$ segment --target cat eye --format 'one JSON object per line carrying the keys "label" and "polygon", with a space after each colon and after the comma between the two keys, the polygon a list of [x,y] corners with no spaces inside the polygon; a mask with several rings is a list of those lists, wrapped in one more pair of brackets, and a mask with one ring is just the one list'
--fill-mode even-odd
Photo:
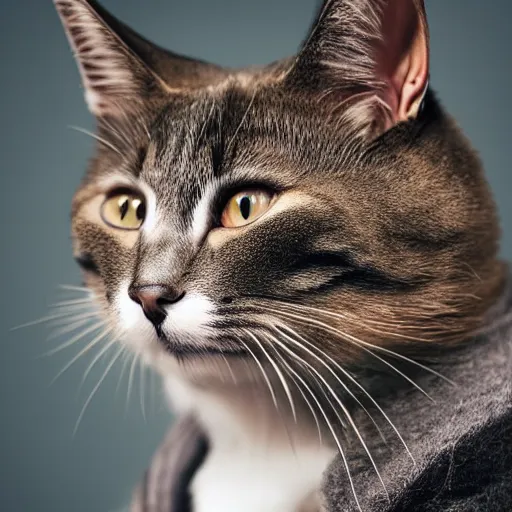
{"label": "cat eye", "polygon": [[231,197],[224,209],[221,218],[221,225],[227,228],[240,227],[252,223],[266,212],[269,208],[275,195],[268,191],[262,190],[244,190]]}
{"label": "cat eye", "polygon": [[146,208],[144,200],[141,196],[134,192],[130,191],[122,191],[109,196],[102,205],[101,214],[103,221],[110,226],[118,229],[131,230],[138,230],[141,226],[145,218],[146,212]]}

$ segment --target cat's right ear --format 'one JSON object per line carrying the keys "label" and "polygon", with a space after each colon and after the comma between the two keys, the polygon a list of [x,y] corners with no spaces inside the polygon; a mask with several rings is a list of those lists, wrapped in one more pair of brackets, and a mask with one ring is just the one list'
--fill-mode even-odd
{"label": "cat's right ear", "polygon": [[361,137],[374,138],[399,123],[417,117],[424,96],[428,86],[429,66],[428,28],[423,0],[325,0],[308,38],[285,76],[285,82],[296,90],[313,92],[320,98],[329,100],[333,112],[343,112],[346,121]]}
{"label": "cat's right ear", "polygon": [[99,118],[107,115],[117,117],[145,106],[149,102],[196,87],[201,86],[204,80],[222,74],[221,68],[205,63],[177,55],[162,49],[140,36],[113,16],[93,0],[53,0],[59,14],[78,63],[85,91],[85,98],[90,111]]}

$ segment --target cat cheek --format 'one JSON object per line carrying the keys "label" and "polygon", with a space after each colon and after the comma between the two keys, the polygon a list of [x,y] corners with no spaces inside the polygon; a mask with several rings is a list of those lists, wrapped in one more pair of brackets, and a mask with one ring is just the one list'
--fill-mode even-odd
{"label": "cat cheek", "polygon": [[178,302],[169,307],[168,312],[168,317],[164,325],[164,330],[170,330],[175,334],[198,340],[209,334],[209,328],[207,326],[213,319],[215,311],[215,307],[212,301],[202,294],[189,292]]}

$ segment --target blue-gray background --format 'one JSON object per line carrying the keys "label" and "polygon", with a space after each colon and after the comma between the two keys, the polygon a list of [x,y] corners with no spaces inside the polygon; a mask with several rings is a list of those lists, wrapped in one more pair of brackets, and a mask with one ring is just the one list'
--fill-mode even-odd
{"label": "blue-gray background", "polygon": [[[1,217],[0,312],[0,505],[1,511],[107,512],[120,510],[129,499],[132,488],[162,436],[170,419],[159,391],[150,389],[150,377],[146,378],[145,406],[146,421],[141,413],[139,374],[126,411],[127,372],[115,393],[122,366],[117,365],[95,395],[75,436],[73,430],[81,409],[109,360],[102,361],[81,388],[82,376],[93,355],[84,356],[50,387],[53,376],[85,345],[85,340],[48,358],[40,356],[66,339],[47,340],[49,329],[42,325],[10,332],[8,328],[48,314],[48,304],[67,294],[58,291],[57,284],[81,282],[70,255],[68,204],[92,149],[92,140],[67,128],[70,124],[92,129],[94,124],[83,103],[79,77],[66,40],[50,0],[11,0],[0,5],[0,211]],[[512,190],[510,122],[512,115],[510,96],[512,35],[510,28],[512,3],[507,0],[484,2],[480,0],[427,0],[432,39],[432,84],[481,153],[499,205],[504,229],[503,255],[512,257]],[[304,35],[317,1],[309,0],[104,0],[104,5],[148,37],[177,51],[232,66],[264,63],[293,53]]]}

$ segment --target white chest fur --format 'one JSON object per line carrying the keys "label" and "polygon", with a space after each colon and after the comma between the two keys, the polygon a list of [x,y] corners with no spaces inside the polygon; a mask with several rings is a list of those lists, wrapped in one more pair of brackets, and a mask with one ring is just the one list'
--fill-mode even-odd
{"label": "white chest fur", "polygon": [[213,449],[202,468],[197,474],[192,484],[193,512],[295,512],[302,508],[302,504],[320,487],[322,474],[332,457],[332,453],[325,449],[296,449],[295,454],[288,446],[277,450],[264,446],[243,447],[234,445],[230,448]]}
{"label": "white chest fur", "polygon": [[316,430],[285,424],[282,415],[278,414],[252,396],[247,396],[239,402],[236,396],[227,397],[195,390],[173,379],[167,386],[173,406],[179,410],[190,412],[194,410],[210,440],[210,450],[206,459],[192,481],[191,492],[194,512],[317,512],[318,507],[310,508],[305,506],[321,485],[322,475],[335,454],[333,448],[320,444]]}

